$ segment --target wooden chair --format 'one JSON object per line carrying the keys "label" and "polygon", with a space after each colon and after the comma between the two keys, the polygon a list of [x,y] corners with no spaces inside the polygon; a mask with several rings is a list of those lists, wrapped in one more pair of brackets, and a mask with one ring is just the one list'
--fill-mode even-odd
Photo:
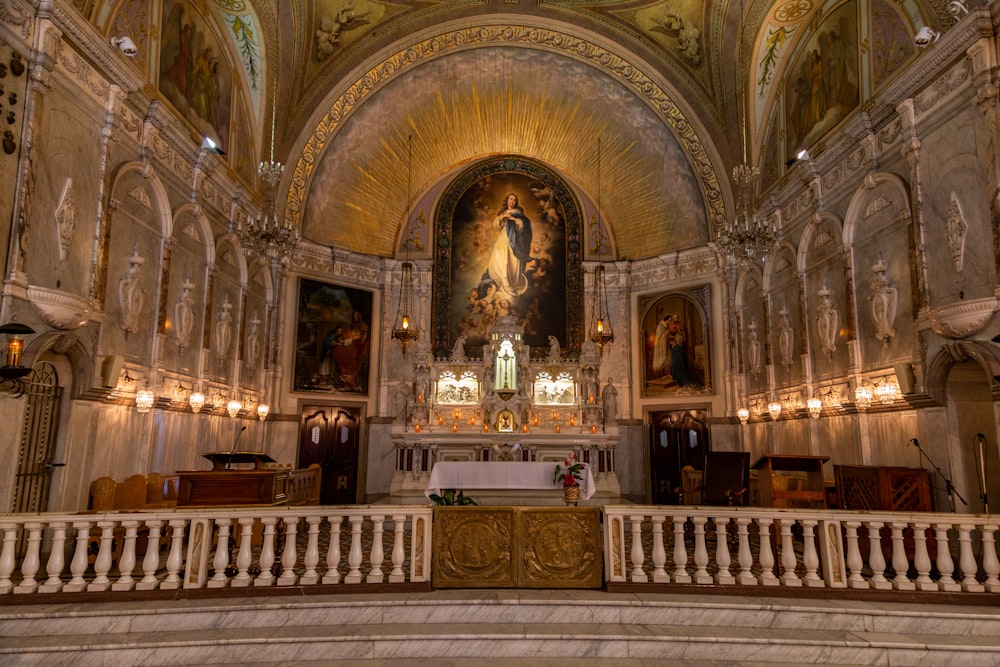
{"label": "wooden chair", "polygon": [[746,506],[750,483],[749,478],[750,454],[745,452],[711,452],[706,452],[703,478],[702,501],[705,505],[726,506]]}
{"label": "wooden chair", "polygon": [[93,481],[90,487],[90,499],[88,505],[89,510],[101,512],[104,511],[111,511],[115,508],[116,482],[112,477],[106,476],[97,478]]}

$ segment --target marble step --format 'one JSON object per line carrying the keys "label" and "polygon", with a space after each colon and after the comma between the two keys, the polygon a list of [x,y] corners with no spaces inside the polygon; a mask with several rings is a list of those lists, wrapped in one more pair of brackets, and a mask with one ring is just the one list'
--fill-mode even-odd
{"label": "marble step", "polygon": [[540,624],[385,624],[381,625],[313,626],[286,626],[274,628],[241,628],[102,634],[75,634],[0,639],[0,664],[11,666],[43,664],[47,666],[229,664],[252,664],[256,662],[366,660],[398,658],[435,660],[457,658],[515,659],[519,657],[625,659],[754,661],[774,664],[922,665],[959,665],[975,667],[997,664],[1000,642],[996,638],[925,635],[920,636],[845,631],[697,626]]}
{"label": "marble step", "polygon": [[478,658],[517,662],[519,667],[543,666],[557,659],[592,660],[641,665],[647,661],[697,665],[810,664],[839,665],[1000,665],[1000,609],[992,607],[763,598],[604,593],[599,591],[437,591],[432,593],[146,601],[87,604],[18,605],[0,608],[0,665],[172,665],[328,663],[378,665],[400,660],[429,661],[436,665]]}

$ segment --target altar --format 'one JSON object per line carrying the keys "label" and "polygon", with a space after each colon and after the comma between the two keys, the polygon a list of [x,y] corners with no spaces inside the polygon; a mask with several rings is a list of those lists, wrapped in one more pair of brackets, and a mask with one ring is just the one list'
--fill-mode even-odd
{"label": "altar", "polygon": [[[469,497],[472,490],[496,491],[518,490],[523,491],[534,491],[543,490],[560,493],[551,493],[554,504],[562,504],[561,484],[553,480],[556,462],[504,462],[442,461],[435,464],[431,471],[425,494],[428,498],[433,494],[440,495],[444,489],[462,490]],[[595,494],[596,486],[590,466],[585,464],[582,471],[583,478],[580,483],[581,499],[589,499]]]}

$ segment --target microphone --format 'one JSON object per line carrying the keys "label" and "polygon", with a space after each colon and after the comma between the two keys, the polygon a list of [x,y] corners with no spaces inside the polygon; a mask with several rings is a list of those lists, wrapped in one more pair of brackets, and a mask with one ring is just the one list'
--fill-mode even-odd
{"label": "microphone", "polygon": [[908,444],[911,444],[919,449],[920,447],[918,440],[915,438],[911,438],[913,439],[910,439]]}
{"label": "microphone", "polygon": [[229,460],[227,464],[227,469],[231,469],[232,459],[236,451],[236,448],[241,435],[248,428],[244,425],[240,430],[234,440],[233,446],[229,456]]}

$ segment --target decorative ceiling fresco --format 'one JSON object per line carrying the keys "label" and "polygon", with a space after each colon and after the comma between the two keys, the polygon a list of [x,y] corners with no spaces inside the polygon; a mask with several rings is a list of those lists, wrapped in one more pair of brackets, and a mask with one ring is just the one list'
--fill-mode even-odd
{"label": "decorative ceiling fresco", "polygon": [[[731,170],[742,158],[745,136],[749,160],[761,166],[761,194],[783,176],[788,153],[803,144],[819,145],[917,53],[911,38],[920,25],[943,29],[954,23],[943,0],[479,0],[398,2],[367,0],[74,0],[70,3],[106,35],[130,34],[140,50],[133,62],[193,129],[209,122],[235,148],[229,163],[252,190],[260,191],[252,165],[268,155],[272,137],[271,99],[277,100],[273,123],[275,159],[286,165],[280,196],[285,214],[310,241],[379,256],[397,255],[405,218],[415,200],[424,203],[465,166],[494,155],[516,154],[549,166],[577,192],[583,210],[598,210],[620,259],[643,259],[711,242],[733,204]],[[180,13],[202,32],[201,48],[213,44],[218,86],[214,109],[179,93],[177,56],[184,35]],[[411,185],[407,188],[407,149],[412,137]]]}

